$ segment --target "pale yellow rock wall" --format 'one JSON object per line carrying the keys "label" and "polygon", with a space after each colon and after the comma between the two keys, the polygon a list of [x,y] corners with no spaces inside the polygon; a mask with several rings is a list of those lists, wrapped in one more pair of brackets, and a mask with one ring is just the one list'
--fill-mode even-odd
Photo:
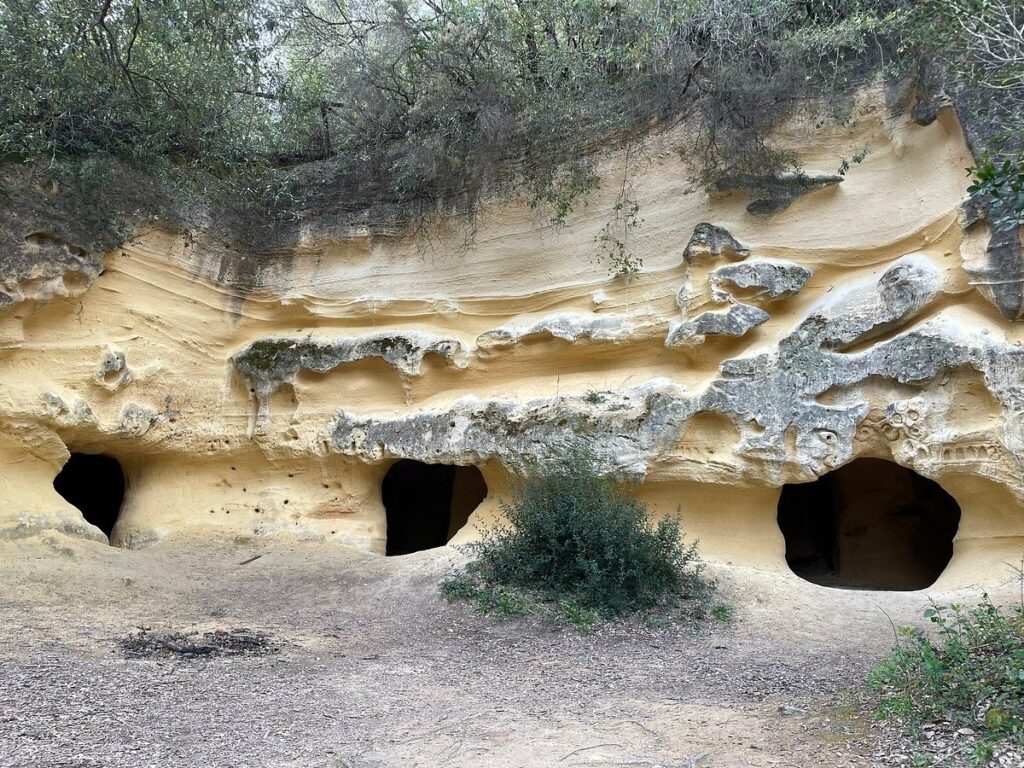
{"label": "pale yellow rock wall", "polygon": [[[338,410],[381,418],[444,409],[463,397],[519,399],[628,388],[664,378],[697,393],[717,377],[721,361],[772,350],[814,303],[855,278],[880,275],[896,258],[916,252],[942,271],[945,295],[926,312],[948,314],[1014,343],[1024,336],[973,289],[960,266],[985,247],[976,235],[965,236],[959,213],[972,160],[951,112],[926,128],[887,114],[876,97],[858,114],[854,131],[836,128],[810,136],[799,124],[779,138],[797,148],[806,169],[830,171],[867,144],[872,150],[840,186],[808,194],[769,219],[749,215],[743,194],[716,197],[690,189],[689,173],[671,149],[677,135],[652,136],[627,173],[645,220],[628,245],[645,263],[635,280],[613,279],[596,259],[598,235],[609,218],[624,172],[621,150],[601,159],[602,189],[558,227],[521,200],[492,201],[472,225],[450,220],[419,237],[311,230],[305,241],[275,259],[257,287],[218,283],[221,259],[155,223],[106,257],[105,271],[83,296],[17,307],[0,316],[0,527],[11,533],[47,523],[67,527],[81,517],[50,486],[69,450],[107,453],[121,460],[129,484],[113,543],[139,545],[178,532],[249,537],[292,535],[382,552],[387,533],[379,486],[389,461],[369,463],[336,454],[329,439]],[[681,515],[686,533],[700,538],[706,558],[772,569],[785,569],[784,544],[774,517],[781,484],[795,478],[790,466],[736,454],[737,427],[726,418],[702,414],[688,424],[678,445],[653,463],[640,493],[659,515]],[[712,338],[693,348],[666,348],[666,331],[681,315],[675,296],[686,279],[693,288],[686,315],[720,308],[708,292],[708,272],[722,263],[704,260],[686,268],[682,252],[700,221],[723,226],[760,258],[786,259],[813,269],[813,278],[797,296],[764,304],[772,319],[739,338]],[[396,329],[459,339],[469,354],[464,369],[428,355],[419,376],[404,376],[377,358],[346,364],[324,375],[304,371],[271,398],[267,423],[255,429],[256,404],[228,358],[259,338],[355,337]],[[962,506],[962,523],[948,579],[966,583],[1024,546],[1021,487],[958,469],[954,462],[932,473]],[[539,334],[504,348],[477,349],[477,337],[496,328],[565,313],[624,319],[631,331],[616,341],[566,341]],[[956,401],[957,431],[989,440],[1003,417],[974,372],[962,372],[943,384],[942,395]],[[495,461],[482,467],[491,493],[454,542],[465,542],[495,517],[508,472]],[[121,379],[98,373],[105,353],[123,352],[130,374]],[[859,385],[879,408],[900,394],[889,381]],[[858,445],[860,454],[893,458],[889,442],[868,435]],[[125,419],[124,408],[137,406],[153,415]]]}

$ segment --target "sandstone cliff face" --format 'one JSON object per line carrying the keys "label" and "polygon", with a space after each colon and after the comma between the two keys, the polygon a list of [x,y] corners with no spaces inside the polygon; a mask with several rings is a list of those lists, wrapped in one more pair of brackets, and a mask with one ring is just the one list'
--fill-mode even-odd
{"label": "sandstone cliff face", "polygon": [[[690,192],[687,170],[669,150],[671,136],[649,137],[644,158],[624,170],[621,152],[602,159],[603,188],[560,227],[521,200],[493,201],[472,225],[447,220],[415,234],[309,223],[296,244],[270,256],[214,250],[188,234],[151,224],[99,259],[46,231],[9,246],[0,319],[0,536],[22,535],[46,528],[103,538],[51,485],[70,452],[105,453],[121,461],[128,489],[111,541],[133,547],[173,534],[292,535],[384,552],[387,528],[380,483],[396,458],[481,467],[488,494],[453,541],[465,541],[495,517],[507,479],[533,459],[561,455],[581,434],[594,446],[607,471],[636,482],[657,515],[679,515],[708,558],[776,570],[787,567],[776,511],[783,485],[810,481],[861,457],[885,458],[938,482],[962,510],[947,581],[966,583],[1024,550],[1024,331],[1017,321],[1021,287],[1000,281],[998,258],[1021,243],[991,242],[986,222],[963,208],[971,158],[955,116],[947,108],[927,127],[888,113],[870,98],[850,131],[815,132],[797,124],[778,137],[798,149],[807,176]],[[630,241],[645,269],[630,280],[612,276],[593,258],[625,172],[645,219]],[[868,144],[872,152],[843,178],[830,176],[839,159]]]}

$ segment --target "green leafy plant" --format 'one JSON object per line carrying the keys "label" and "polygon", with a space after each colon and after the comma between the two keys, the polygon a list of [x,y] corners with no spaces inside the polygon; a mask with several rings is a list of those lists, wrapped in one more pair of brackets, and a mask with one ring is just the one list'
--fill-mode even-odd
{"label": "green leafy plant", "polygon": [[613,215],[605,225],[596,239],[599,245],[598,259],[607,264],[610,275],[629,278],[638,274],[643,266],[643,260],[629,248],[629,238],[644,221],[639,217],[640,205],[630,194],[620,198],[613,208]]}
{"label": "green leafy plant", "polygon": [[974,124],[972,148],[979,162],[969,171],[975,177],[969,193],[984,206],[989,222],[996,228],[1015,228],[1024,225],[1024,131],[1020,128],[1024,110],[1024,19],[1019,0],[923,0],[904,16],[910,46],[917,54],[940,64],[947,71],[951,92],[957,92],[961,117]]}
{"label": "green leafy plant", "polygon": [[502,505],[508,524],[490,528],[473,548],[474,560],[444,583],[443,592],[450,599],[475,599],[480,610],[514,616],[522,609],[528,612],[547,611],[579,626],[588,627],[598,620],[687,600],[696,615],[704,616],[714,584],[704,576],[696,542],[684,545],[677,521],[665,519],[654,525],[648,519],[646,507],[610,478],[600,474],[594,454],[578,448],[561,461],[538,468],[513,487],[510,499]]}
{"label": "green leafy plant", "polygon": [[999,609],[986,594],[974,608],[956,604],[945,606],[933,604],[924,612],[933,627],[933,633],[905,627],[899,629],[897,641],[889,658],[874,669],[868,679],[869,685],[882,695],[875,714],[880,718],[895,717],[903,719],[915,735],[925,723],[948,722],[953,729],[968,728],[979,735],[973,750],[975,762],[982,763],[999,743],[1024,749],[1024,596],[1023,592],[1020,601],[1010,608]]}
{"label": "green leafy plant", "polygon": [[581,199],[585,202],[587,196],[599,187],[600,179],[590,162],[576,161],[559,168],[545,168],[539,172],[533,182],[533,188],[529,203],[532,209],[550,211],[550,223],[559,226],[564,224],[569,214],[573,212]]}
{"label": "green leafy plant", "polygon": [[642,258],[636,255],[629,247],[629,237],[642,225],[643,220],[640,216],[640,206],[635,196],[630,179],[631,163],[633,152],[633,145],[627,145],[624,155],[623,174],[617,197],[612,210],[612,215],[595,239],[599,245],[598,260],[607,263],[610,275],[630,278],[639,273],[643,265]]}
{"label": "green leafy plant", "polygon": [[717,604],[711,607],[711,613],[712,617],[722,622],[731,623],[734,619],[734,610],[732,606],[721,604]]}
{"label": "green leafy plant", "polygon": [[998,228],[1024,227],[1024,157],[1015,160],[1007,159],[998,164],[989,157],[985,157],[973,170],[974,182],[967,190],[974,197],[984,201],[988,209],[988,215],[993,225]]}
{"label": "green leafy plant", "polygon": [[283,30],[274,23],[276,3],[257,0],[130,0],[83,2],[76,0],[11,0],[0,5],[0,54],[6,63],[0,72],[0,154],[20,156],[30,160],[110,154],[151,167],[185,166],[197,160],[212,170],[229,170],[270,149],[274,119],[265,99],[276,75],[271,52],[279,46]]}
{"label": "green leafy plant", "polygon": [[[39,163],[62,157],[109,155],[141,168],[174,176],[200,172],[222,180],[244,177],[236,185],[276,207],[302,208],[310,200],[273,176],[312,161],[330,161],[317,172],[310,197],[318,200],[327,176],[335,202],[356,210],[378,206],[405,216],[445,211],[473,212],[485,195],[523,188],[560,223],[596,185],[594,151],[610,144],[627,145],[652,127],[686,117],[695,127],[680,149],[703,182],[722,174],[771,170],[792,160],[771,148],[764,137],[781,119],[825,94],[822,112],[834,117],[847,111],[849,89],[870,80],[882,65],[914,56],[923,43],[906,46],[906,0],[633,0],[628,3],[598,0],[157,0],[8,0],[0,8],[0,156]],[[629,251],[629,234],[639,223],[634,199],[622,198],[599,244],[617,274],[632,274],[640,267]]]}
{"label": "green leafy plant", "polygon": [[871,149],[869,145],[865,145],[849,158],[843,157],[837,172],[841,176],[845,176],[850,170],[853,165],[858,165],[864,161],[870,153]]}

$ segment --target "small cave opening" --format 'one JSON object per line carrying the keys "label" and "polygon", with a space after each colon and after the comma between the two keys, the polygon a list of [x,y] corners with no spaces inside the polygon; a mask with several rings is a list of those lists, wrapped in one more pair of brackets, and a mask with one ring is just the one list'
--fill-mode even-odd
{"label": "small cave opening", "polygon": [[487,485],[478,467],[441,464],[429,464],[404,458],[393,464],[384,476],[381,492],[387,520],[387,534],[386,555],[391,556],[408,554],[445,545],[467,522],[470,515],[487,495]]}
{"label": "small cave opening", "polygon": [[952,557],[953,543],[960,521],[960,506],[939,484],[893,462],[874,458],[860,458],[809,483],[784,485],[778,507],[778,523],[785,539],[787,564],[795,574],[813,583],[831,587],[901,591],[924,589],[936,581]]}
{"label": "small cave opening", "polygon": [[64,499],[81,511],[86,521],[100,529],[109,539],[119,516],[124,498],[126,483],[121,465],[115,458],[105,455],[72,452],[70,457],[54,480],[54,488]]}

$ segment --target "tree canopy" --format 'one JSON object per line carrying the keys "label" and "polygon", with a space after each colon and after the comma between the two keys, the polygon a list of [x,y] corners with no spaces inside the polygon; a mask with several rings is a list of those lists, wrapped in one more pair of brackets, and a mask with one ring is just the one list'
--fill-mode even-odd
{"label": "tree canopy", "polygon": [[0,0],[0,153],[9,160],[36,161],[108,154],[148,169],[196,169],[225,176],[316,160],[330,162],[351,206],[377,201],[473,207],[480,196],[518,177],[565,210],[563,190],[587,190],[594,181],[571,165],[592,147],[686,117],[694,128],[681,150],[705,178],[793,165],[765,140],[772,126],[812,99],[829,117],[842,119],[849,89],[878,76],[912,73],[924,59],[943,62],[957,80],[991,92],[994,158],[1014,144],[1024,99],[1022,11],[1010,0],[556,0]]}

